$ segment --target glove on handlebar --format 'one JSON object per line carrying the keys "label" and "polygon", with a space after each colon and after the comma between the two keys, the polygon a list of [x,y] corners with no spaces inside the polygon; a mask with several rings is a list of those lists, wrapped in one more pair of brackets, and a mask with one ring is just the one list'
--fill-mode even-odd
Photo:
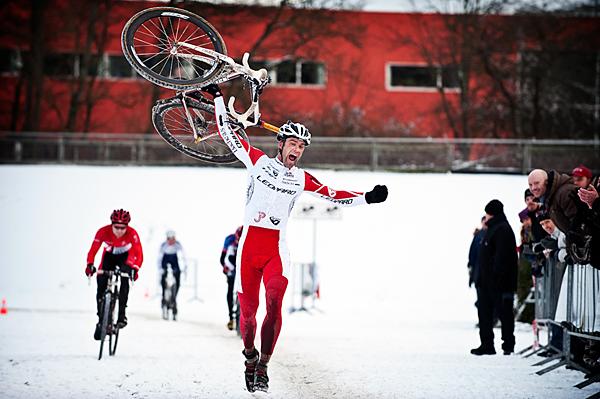
{"label": "glove on handlebar", "polygon": [[366,193],[365,192],[365,197],[366,201],[368,204],[384,202],[387,198],[388,194],[388,191],[387,186],[383,185],[376,185],[372,190]]}
{"label": "glove on handlebar", "polygon": [[211,95],[214,98],[221,96],[222,96],[222,94],[218,85],[213,83],[209,85],[201,88],[202,91],[207,93]]}
{"label": "glove on handlebar", "polygon": [[121,267],[121,271],[130,277],[133,281],[137,281],[138,277],[138,267],[131,265],[126,265]]}
{"label": "glove on handlebar", "polygon": [[96,269],[93,264],[88,264],[86,267],[85,272],[86,276],[91,277],[96,271]]}

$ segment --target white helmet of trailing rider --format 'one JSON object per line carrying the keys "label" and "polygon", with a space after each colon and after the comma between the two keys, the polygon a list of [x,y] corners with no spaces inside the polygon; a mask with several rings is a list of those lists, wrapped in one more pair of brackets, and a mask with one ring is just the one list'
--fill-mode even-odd
{"label": "white helmet of trailing rider", "polygon": [[293,122],[288,120],[287,122],[280,127],[277,136],[277,141],[282,141],[286,139],[291,137],[303,140],[306,146],[309,146],[311,141],[311,134],[307,128],[303,124]]}

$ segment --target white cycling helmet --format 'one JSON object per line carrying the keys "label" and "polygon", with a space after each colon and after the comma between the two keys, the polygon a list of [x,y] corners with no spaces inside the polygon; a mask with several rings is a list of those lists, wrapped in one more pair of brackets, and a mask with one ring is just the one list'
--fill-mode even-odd
{"label": "white cycling helmet", "polygon": [[175,231],[171,230],[168,230],[166,233],[166,237],[169,238],[175,238],[176,234],[175,235]]}
{"label": "white cycling helmet", "polygon": [[293,122],[288,120],[285,124],[280,127],[277,136],[277,140],[281,141],[291,137],[299,139],[304,141],[306,146],[309,146],[311,141],[311,134],[307,128],[303,124]]}

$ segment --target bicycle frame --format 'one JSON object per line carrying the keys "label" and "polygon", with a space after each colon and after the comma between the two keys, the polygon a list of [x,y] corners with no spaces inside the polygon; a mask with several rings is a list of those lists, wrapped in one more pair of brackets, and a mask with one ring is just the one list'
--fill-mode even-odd
{"label": "bicycle frame", "polygon": [[[208,55],[204,56],[199,54],[176,53],[177,57],[185,58],[193,60],[198,60],[207,63],[213,63],[215,58],[227,65],[220,74],[213,78],[211,82],[217,84],[232,80],[239,77],[243,77],[250,82],[251,100],[252,102],[249,108],[242,114],[236,112],[234,107],[235,97],[230,97],[228,104],[228,111],[233,119],[244,128],[258,125],[260,119],[259,104],[259,96],[263,89],[270,81],[267,70],[263,68],[254,71],[249,65],[249,53],[244,53],[241,65],[237,63],[230,57],[209,49],[183,42],[175,44]],[[252,115],[252,122],[248,119]]]}
{"label": "bicycle frame", "polygon": [[[249,58],[249,53],[244,53],[241,65],[237,63],[230,57],[209,49],[181,42],[176,44],[200,52],[217,59],[226,64],[226,66],[220,74],[210,82],[217,84],[226,82],[241,77],[247,80],[250,84],[251,106],[243,113],[236,112],[234,105],[236,100],[234,96],[230,97],[227,106],[228,113],[234,122],[244,129],[250,126],[259,126],[275,133],[279,131],[278,127],[260,120],[259,101],[259,97],[263,89],[270,81],[267,70],[263,68],[255,70],[250,67],[248,62]],[[185,100],[183,103],[187,118],[193,131],[195,142],[198,143],[212,136],[200,138],[198,134]],[[178,57],[186,58],[194,60],[199,60],[208,63],[213,62],[212,58],[197,54],[177,53]],[[180,92],[184,98],[190,93],[197,91],[195,89]]]}

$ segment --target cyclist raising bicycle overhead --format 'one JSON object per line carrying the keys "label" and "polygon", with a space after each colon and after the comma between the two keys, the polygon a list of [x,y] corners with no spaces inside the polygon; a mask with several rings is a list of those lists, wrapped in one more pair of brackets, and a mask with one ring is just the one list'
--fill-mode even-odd
{"label": "cyclist raising bicycle overhead", "polygon": [[[121,209],[113,211],[110,217],[111,224],[100,228],[97,232],[87,256],[87,266],[84,273],[90,278],[96,271],[94,264],[94,259],[100,246],[104,243],[104,248],[99,270],[115,270],[115,266],[119,266],[121,271],[137,280],[139,270],[143,261],[143,252],[138,234],[129,224],[131,217],[128,211]],[[119,293],[119,304],[117,325],[121,328],[127,326],[126,308],[129,290],[129,278],[121,278],[121,285]],[[99,319],[101,315],[102,297],[108,283],[108,276],[100,273],[97,276],[97,312]],[[95,328],[94,336],[95,340],[100,340],[100,319]]]}
{"label": "cyclist raising bicycle overhead", "polygon": [[[373,190],[366,193],[334,189],[322,184],[312,175],[296,167],[306,147],[310,145],[311,135],[307,128],[298,123],[288,122],[281,126],[277,135],[278,149],[276,157],[272,158],[242,139],[229,125],[226,107],[218,85],[212,84],[202,89],[214,98],[216,118],[219,134],[232,152],[248,169],[248,185],[244,224],[237,257],[238,272],[235,280],[241,308],[241,332],[244,345],[246,387],[250,391],[268,389],[267,365],[274,350],[282,323],[281,310],[283,298],[288,283],[289,255],[285,240],[287,220],[295,202],[302,192],[306,191],[340,206],[351,206],[385,201],[388,194],[386,186],[376,185]],[[261,349],[260,356],[254,345],[256,329],[256,313],[259,303],[259,288],[262,279],[266,292],[266,315],[261,330]]]}

